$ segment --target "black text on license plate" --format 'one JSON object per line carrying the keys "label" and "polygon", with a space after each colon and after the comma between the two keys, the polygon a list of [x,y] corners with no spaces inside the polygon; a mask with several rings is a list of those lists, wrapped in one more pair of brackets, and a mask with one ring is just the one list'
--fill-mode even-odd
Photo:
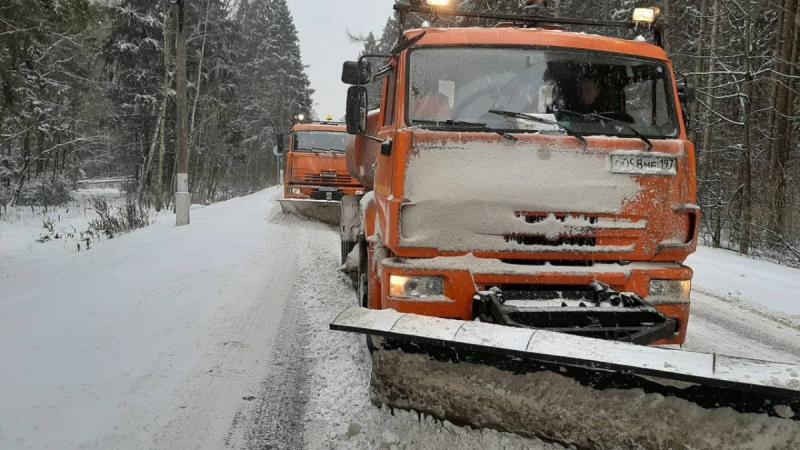
{"label": "black text on license plate", "polygon": [[322,186],[317,189],[321,192],[336,192],[338,189],[334,187]]}
{"label": "black text on license plate", "polygon": [[677,158],[670,155],[640,154],[619,154],[615,155],[611,155],[611,173],[643,175],[677,175]]}

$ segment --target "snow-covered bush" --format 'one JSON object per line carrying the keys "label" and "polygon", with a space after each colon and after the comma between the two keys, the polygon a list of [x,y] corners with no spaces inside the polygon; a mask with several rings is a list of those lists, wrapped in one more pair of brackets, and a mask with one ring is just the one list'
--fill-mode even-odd
{"label": "snow-covered bush", "polygon": [[150,219],[147,210],[141,207],[130,197],[125,204],[117,208],[112,207],[109,203],[107,199],[100,197],[92,197],[91,202],[98,216],[89,223],[89,229],[99,235],[104,235],[111,240],[118,234],[131,231],[149,225]]}
{"label": "snow-covered bush", "polygon": [[46,208],[52,206],[61,205],[71,200],[68,180],[62,177],[50,178],[52,177],[42,177],[23,185],[16,202],[17,205],[34,206],[41,206]]}

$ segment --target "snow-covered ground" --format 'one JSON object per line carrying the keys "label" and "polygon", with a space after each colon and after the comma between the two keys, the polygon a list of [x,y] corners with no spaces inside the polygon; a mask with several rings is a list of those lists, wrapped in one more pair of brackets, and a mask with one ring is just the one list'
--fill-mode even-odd
{"label": "snow-covered ground", "polygon": [[[124,194],[117,189],[83,189],[71,192],[72,200],[66,205],[55,208],[29,207],[21,206],[9,208],[6,215],[0,217],[0,258],[6,258],[26,253],[54,252],[59,254],[76,252],[80,233],[87,230],[90,222],[96,215],[91,205],[91,198],[96,197],[106,198],[113,206],[121,203]],[[53,235],[58,235],[57,245],[49,245],[43,246],[35,241],[49,234],[43,224],[47,221],[51,221],[53,225]]]}
{"label": "snow-covered ground", "polygon": [[698,290],[734,301],[742,301],[756,307],[781,314],[793,316],[800,322],[800,270],[765,261],[743,257],[731,251],[704,247],[700,247],[686,262],[695,269],[694,282]]}
{"label": "snow-covered ground", "polygon": [[[330,227],[281,214],[274,201],[279,190],[269,189],[253,195],[194,210],[190,227],[174,228],[172,215],[159,216],[149,227],[101,243],[88,252],[77,252],[57,241],[39,244],[23,238],[25,225],[0,222],[0,448],[517,448],[555,448],[559,446],[504,433],[466,429],[406,412],[375,408],[368,402],[369,363],[361,337],[327,330],[330,319],[356,300],[346,277],[338,271],[338,234]],[[795,303],[769,301],[757,286],[768,285],[769,295],[781,298],[800,282],[799,271],[702,248],[689,262],[697,271],[688,348],[800,363],[800,326]],[[32,218],[27,228],[41,228]]]}

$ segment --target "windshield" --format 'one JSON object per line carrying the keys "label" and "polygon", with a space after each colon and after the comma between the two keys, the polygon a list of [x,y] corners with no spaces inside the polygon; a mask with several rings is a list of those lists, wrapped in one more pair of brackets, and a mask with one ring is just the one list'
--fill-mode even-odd
{"label": "windshield", "polygon": [[294,146],[293,151],[305,152],[322,151],[345,152],[349,135],[341,132],[325,132],[311,131],[309,132],[299,132],[295,133]]}
{"label": "windshield", "polygon": [[[493,129],[537,131],[567,129],[585,135],[594,134],[624,136],[675,137],[679,130],[668,71],[665,65],[656,61],[578,51],[506,48],[437,48],[416,50],[410,55],[409,118],[412,124],[425,127],[454,128],[464,127],[465,123],[480,124]],[[513,112],[557,122],[552,124],[490,111]]]}

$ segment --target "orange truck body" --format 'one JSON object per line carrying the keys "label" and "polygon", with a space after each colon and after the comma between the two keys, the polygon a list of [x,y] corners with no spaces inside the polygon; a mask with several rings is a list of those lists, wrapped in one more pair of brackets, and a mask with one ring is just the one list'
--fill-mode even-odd
{"label": "orange truck body", "polygon": [[345,153],[296,151],[298,134],[308,132],[340,133],[346,136],[346,130],[344,126],[333,124],[313,124],[309,123],[295,125],[289,138],[289,145],[286,157],[284,176],[284,198],[292,199],[338,200],[345,195],[362,195],[364,187],[348,172]]}
{"label": "orange truck body", "polygon": [[[693,271],[682,263],[695,250],[699,225],[695,172],[695,147],[688,139],[672,66],[663,48],[644,42],[542,29],[506,28],[499,29],[453,28],[406,31],[406,39],[420,38],[412,46],[389,58],[394,75],[384,82],[381,109],[368,115],[366,134],[390,142],[391,152],[383,151],[381,142],[358,135],[347,153],[349,172],[371,191],[361,203],[362,225],[368,248],[368,307],[447,318],[474,320],[473,295],[494,286],[587,286],[597,279],[620,292],[633,292],[678,323],[673,337],[654,344],[683,344],[691,308],[688,299],[656,299],[650,295],[650,280],[691,280]],[[612,152],[646,152],[644,143],[636,138],[585,135],[586,147],[570,135],[521,133],[513,142],[494,132],[481,131],[457,132],[425,129],[408,124],[409,52],[426,47],[465,47],[514,47],[583,50],[657,60],[668,68],[680,130],[673,139],[652,139],[652,152],[676,156],[678,165],[675,177],[615,175],[597,179],[591,170],[558,163],[562,161],[605,161]],[[392,298],[389,283],[392,274],[408,276],[435,276],[444,278],[444,298],[439,301]],[[565,238],[564,245],[537,245],[537,235],[565,232],[564,224],[574,220],[587,222],[584,232],[592,237],[592,244],[580,246]],[[522,192],[532,197],[540,195],[563,200],[540,210],[519,210],[513,202]],[[605,207],[601,192],[612,198],[625,185],[632,186],[636,193],[626,196],[618,208]],[[477,214],[489,218],[483,222],[470,219]],[[538,148],[539,152],[527,152],[525,148]]]}

